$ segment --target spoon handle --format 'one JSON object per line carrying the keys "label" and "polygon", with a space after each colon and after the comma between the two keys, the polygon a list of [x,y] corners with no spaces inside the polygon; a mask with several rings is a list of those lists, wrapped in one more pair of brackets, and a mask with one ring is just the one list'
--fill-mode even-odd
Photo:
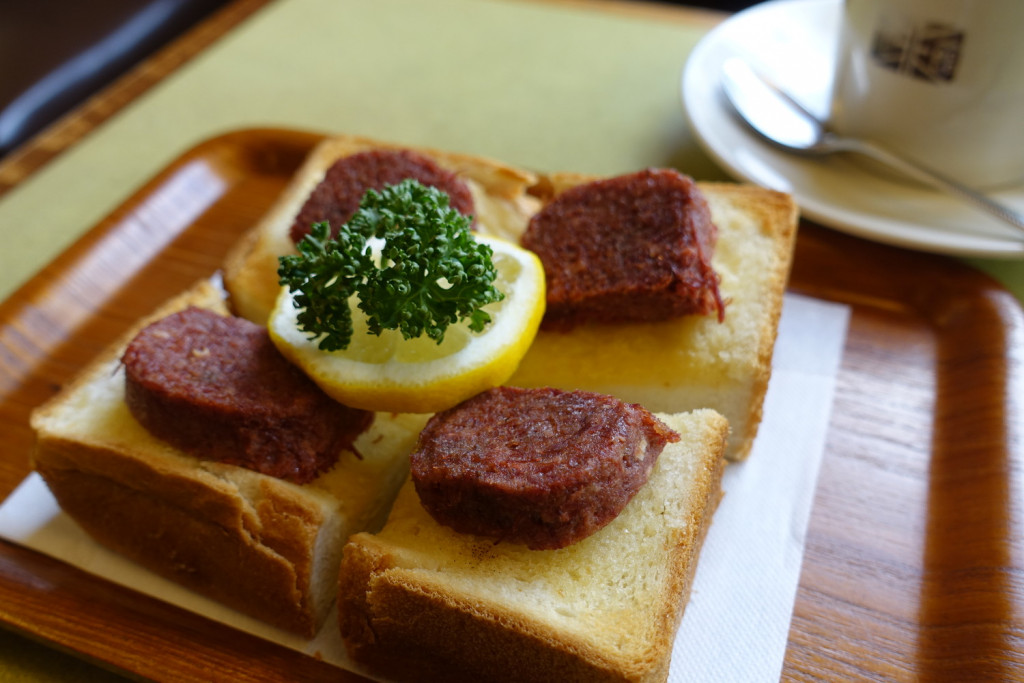
{"label": "spoon handle", "polygon": [[1003,204],[993,200],[977,191],[947,177],[935,171],[898,156],[879,146],[867,141],[838,137],[833,141],[847,151],[856,152],[868,156],[916,179],[931,185],[969,202],[1024,232],[1024,215]]}

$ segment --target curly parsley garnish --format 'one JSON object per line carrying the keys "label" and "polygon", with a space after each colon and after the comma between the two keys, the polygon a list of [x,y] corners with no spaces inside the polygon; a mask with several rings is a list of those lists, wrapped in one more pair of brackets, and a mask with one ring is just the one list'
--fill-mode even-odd
{"label": "curly parsley garnish", "polygon": [[[490,247],[475,240],[470,231],[470,219],[449,206],[449,196],[442,191],[408,178],[397,185],[385,186],[381,191],[367,190],[356,213],[332,240],[328,223],[314,223],[312,230],[297,246],[299,254],[280,257],[279,282],[292,290],[298,310],[298,326],[313,339],[320,337],[319,348],[326,351],[345,349],[351,341],[353,326],[348,300],[354,294],[358,295],[360,310],[366,315],[369,332],[378,335],[385,329],[399,329],[406,340],[425,334],[440,344],[448,326],[468,317],[470,330],[481,332],[491,318],[481,307],[505,298],[493,285],[497,275]],[[378,263],[372,253],[370,237],[383,241]]]}

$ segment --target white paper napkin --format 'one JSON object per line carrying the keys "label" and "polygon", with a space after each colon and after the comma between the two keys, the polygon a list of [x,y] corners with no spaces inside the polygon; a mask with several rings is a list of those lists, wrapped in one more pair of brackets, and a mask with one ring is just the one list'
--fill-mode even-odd
{"label": "white paper napkin", "polygon": [[[690,601],[675,643],[669,680],[673,683],[715,681],[777,681],[781,671],[804,548],[804,543],[849,316],[848,307],[796,295],[786,294],[762,425],[748,461],[728,466],[723,482],[725,493],[705,541]],[[0,507],[0,536],[118,583],[258,636],[352,670],[332,617],[314,640],[309,641],[263,624],[156,576],[94,543],[61,511],[41,479],[33,473]]]}
{"label": "white paper napkin", "polygon": [[779,681],[804,550],[804,543],[824,446],[849,316],[849,307],[787,294],[773,360],[773,372],[765,401],[763,422],[748,460],[728,466],[723,478],[724,497],[714,517],[700,559],[690,601],[676,638],[669,681],[673,683],[717,681],[740,682]]}

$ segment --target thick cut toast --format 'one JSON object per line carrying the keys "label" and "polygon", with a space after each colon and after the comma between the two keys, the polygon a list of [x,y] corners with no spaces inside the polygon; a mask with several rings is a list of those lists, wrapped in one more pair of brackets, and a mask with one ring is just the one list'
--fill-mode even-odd
{"label": "thick cut toast", "polygon": [[[379,527],[408,469],[407,457],[424,422],[421,416],[377,415],[371,428],[356,440],[361,459],[346,451],[334,468],[307,485],[301,486],[236,466],[196,459],[155,438],[132,417],[124,401],[124,373],[119,357],[134,332],[87,367],[75,381],[32,414],[31,424],[38,434],[32,462],[66,512],[96,540],[157,573],[269,623],[310,637],[318,630],[334,601],[342,544],[351,533]],[[136,327],[192,304],[226,313],[222,293],[206,282],[168,303]]]}
{"label": "thick cut toast", "polygon": [[520,234],[539,205],[538,200],[525,192],[537,181],[534,174],[494,161],[480,157],[431,149],[408,147],[352,136],[337,136],[325,140],[312,151],[279,199],[258,224],[231,251],[224,265],[224,281],[236,313],[259,324],[265,324],[279,292],[277,269],[279,256],[297,252],[289,233],[293,220],[312,191],[323,178],[327,169],[338,159],[374,149],[409,149],[429,158],[445,169],[453,172],[468,185],[474,201],[476,224],[481,231],[494,236],[508,238]]}
{"label": "thick cut toast", "polygon": [[[784,291],[790,269],[798,211],[789,195],[751,186],[722,183],[697,183],[708,202],[719,236],[711,263],[721,279],[720,292],[726,304],[723,323],[713,315],[684,317],[664,322],[584,325],[567,332],[541,330],[508,385],[528,387],[549,386],[565,389],[582,389],[611,395],[658,412],[681,412],[709,406],[728,418],[732,432],[726,458],[739,461],[748,455],[761,418]],[[578,175],[560,174],[544,180],[550,194],[588,179]]]}
{"label": "thick cut toast", "polygon": [[356,534],[345,547],[339,589],[339,624],[350,655],[376,674],[399,680],[490,681],[660,681],[667,676],[673,639],[686,604],[701,545],[719,498],[727,423],[718,413],[707,410],[658,417],[683,438],[664,447],[650,478],[615,520],[589,537],[559,550],[530,550],[524,546],[458,533],[436,523],[420,504],[411,481],[403,488],[385,526],[378,534]]}

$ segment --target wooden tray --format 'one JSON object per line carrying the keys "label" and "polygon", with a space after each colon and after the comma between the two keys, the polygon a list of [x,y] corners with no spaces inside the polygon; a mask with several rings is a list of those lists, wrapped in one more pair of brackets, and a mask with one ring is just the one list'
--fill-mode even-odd
{"label": "wooden tray", "polygon": [[[803,222],[790,289],[851,305],[853,311],[809,534],[783,675],[784,679],[1001,680],[1024,677],[1024,511],[1021,500],[1024,454],[1024,315],[1018,302],[991,279],[950,259],[907,252],[847,237]],[[186,153],[0,306],[0,498],[6,497],[28,472],[32,436],[26,422],[31,409],[52,395],[80,366],[156,304],[216,271],[230,244],[264,212],[320,135],[284,130],[246,130],[215,138]],[[18,546],[0,540],[0,624],[115,670],[161,680],[297,681],[340,677],[334,667],[135,593]],[[743,643],[733,643],[734,654],[742,657]]]}

